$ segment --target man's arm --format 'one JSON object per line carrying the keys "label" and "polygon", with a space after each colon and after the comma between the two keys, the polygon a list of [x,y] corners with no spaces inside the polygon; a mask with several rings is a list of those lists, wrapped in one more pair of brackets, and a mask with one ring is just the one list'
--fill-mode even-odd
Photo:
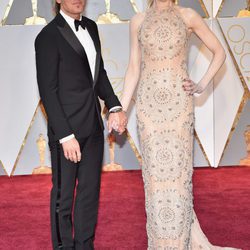
{"label": "man's arm", "polygon": [[127,118],[125,113],[122,109],[120,102],[114,92],[109,80],[108,79],[104,66],[102,57],[101,56],[100,70],[99,77],[98,90],[98,94],[101,99],[104,100],[105,104],[109,111],[108,126],[108,131],[111,132],[113,128],[121,134],[124,132],[127,124]]}
{"label": "man's arm", "polygon": [[121,104],[114,92],[110,82],[107,75],[105,68],[104,70],[104,65],[102,57],[102,55],[100,60],[101,60],[100,64],[99,75],[97,86],[97,91],[98,95],[105,103],[105,105],[108,109],[109,110],[115,107],[116,106],[120,106],[121,108]]}
{"label": "man's arm", "polygon": [[[113,128],[119,132],[120,134],[124,132],[127,124],[127,118],[125,113],[122,109],[122,106],[120,102],[114,92],[105,70],[103,60],[101,55],[100,63],[99,74],[97,85],[97,91],[98,95],[104,102],[109,111],[108,128],[109,132],[111,132]],[[96,31],[99,39],[98,29],[96,24],[95,23],[96,29]],[[100,44],[100,39],[99,42]],[[116,111],[118,110],[119,112]]]}
{"label": "man's arm", "polygon": [[37,78],[38,85],[41,98],[48,116],[50,126],[54,134],[55,140],[59,140],[62,144],[63,149],[65,158],[75,162],[80,161],[81,157],[80,147],[78,141],[74,137],[69,140],[64,139],[73,134],[73,132],[68,122],[65,114],[61,105],[58,95],[58,70],[59,58],[58,51],[56,45],[56,40],[54,39],[52,34],[48,34],[40,33],[36,39],[35,44],[36,56]]}
{"label": "man's arm", "polygon": [[59,57],[55,39],[49,35],[40,33],[35,42],[36,58],[37,75],[37,79],[39,90],[40,95],[46,111],[50,124],[52,130],[54,134],[55,139],[58,140],[67,136],[73,133],[68,122],[61,105],[58,95],[58,71]]}

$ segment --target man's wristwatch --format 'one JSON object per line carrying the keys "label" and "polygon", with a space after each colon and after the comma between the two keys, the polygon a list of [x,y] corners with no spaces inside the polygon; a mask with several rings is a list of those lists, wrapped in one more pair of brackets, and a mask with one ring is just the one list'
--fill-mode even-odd
{"label": "man's wristwatch", "polygon": [[122,108],[120,107],[113,109],[108,113],[117,113],[122,111]]}

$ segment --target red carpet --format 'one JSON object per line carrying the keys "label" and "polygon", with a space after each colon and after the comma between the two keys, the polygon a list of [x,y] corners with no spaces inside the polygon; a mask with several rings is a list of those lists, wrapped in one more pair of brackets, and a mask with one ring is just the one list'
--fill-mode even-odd
{"label": "red carpet", "polygon": [[[196,169],[194,176],[195,209],[203,229],[210,240],[215,244],[241,248],[245,250],[250,250],[250,168],[234,167],[235,168],[205,169]],[[11,178],[5,177],[0,177],[1,196],[0,209],[0,250],[51,250],[49,219],[49,206],[50,176],[20,176]],[[116,173],[104,173],[102,180],[101,198],[98,224],[95,244],[97,250],[101,249],[120,250],[146,250],[146,242],[144,202],[143,188],[140,171],[128,171]]]}

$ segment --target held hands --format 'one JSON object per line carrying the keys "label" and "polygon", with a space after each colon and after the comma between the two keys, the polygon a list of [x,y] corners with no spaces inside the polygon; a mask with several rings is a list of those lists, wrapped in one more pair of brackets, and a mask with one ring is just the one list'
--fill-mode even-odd
{"label": "held hands", "polygon": [[81,153],[80,146],[78,142],[75,138],[73,138],[67,141],[62,143],[63,151],[64,151],[64,155],[66,159],[71,161],[75,163],[79,162],[81,159]]}
{"label": "held hands", "polygon": [[126,113],[123,111],[119,111],[121,112],[114,113],[110,113],[108,119],[108,128],[109,134],[112,130],[113,129],[119,133],[120,135],[125,131],[127,124],[128,121],[127,120]]}
{"label": "held hands", "polygon": [[204,90],[204,88],[199,84],[194,83],[192,80],[188,79],[184,79],[183,81],[183,85],[182,86],[185,91],[190,95],[197,94],[201,94]]}
{"label": "held hands", "polygon": [[[65,158],[75,163],[79,162],[81,159],[81,153],[80,146],[76,138],[72,138],[72,139],[62,143],[62,146]],[[122,111],[115,113],[110,113],[109,115],[108,122],[108,126],[109,134],[113,129],[116,131],[121,135],[124,132],[127,125],[127,119],[126,115],[124,111]]]}

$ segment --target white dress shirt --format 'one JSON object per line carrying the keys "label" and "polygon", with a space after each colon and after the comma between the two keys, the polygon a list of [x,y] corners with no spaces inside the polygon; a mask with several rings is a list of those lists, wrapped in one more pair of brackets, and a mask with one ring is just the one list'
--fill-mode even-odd
{"label": "white dress shirt", "polygon": [[[66,14],[61,10],[60,9],[60,13],[66,21],[71,28],[74,33],[84,48],[84,49],[86,53],[90,68],[93,79],[94,79],[95,72],[96,56],[96,51],[93,40],[92,39],[86,27],[84,30],[80,25],[78,31],[76,31],[74,21],[76,20]],[[60,144],[61,143],[65,142],[75,137],[74,134],[69,135],[59,140]],[[114,109],[121,106],[114,106],[116,107],[112,107],[109,111],[111,111]]]}
{"label": "white dress shirt", "polygon": [[96,58],[96,50],[94,44],[94,43],[86,27],[84,30],[80,25],[78,31],[76,31],[74,21],[75,19],[67,15],[61,10],[60,9],[60,13],[64,18],[69,25],[76,36],[84,48],[84,49],[86,53],[91,71],[93,79],[94,79],[95,70]]}

